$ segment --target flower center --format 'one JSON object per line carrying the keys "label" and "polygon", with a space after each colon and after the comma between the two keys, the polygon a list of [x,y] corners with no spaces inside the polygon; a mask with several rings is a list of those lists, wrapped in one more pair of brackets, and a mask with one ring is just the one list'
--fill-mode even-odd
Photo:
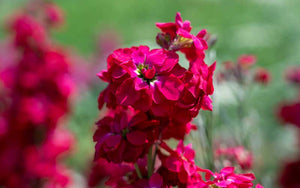
{"label": "flower center", "polygon": [[173,50],[179,50],[183,48],[188,48],[192,46],[193,42],[194,41],[190,38],[186,38],[179,35],[174,39],[174,40],[171,45],[170,48]]}
{"label": "flower center", "polygon": [[142,78],[145,81],[149,84],[155,80],[156,80],[156,72],[155,67],[150,68],[149,65],[145,64],[139,64],[137,68],[138,68],[138,77]]}

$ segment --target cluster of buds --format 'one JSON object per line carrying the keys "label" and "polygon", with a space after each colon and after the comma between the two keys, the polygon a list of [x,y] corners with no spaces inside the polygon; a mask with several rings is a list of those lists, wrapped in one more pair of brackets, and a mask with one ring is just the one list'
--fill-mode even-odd
{"label": "cluster of buds", "polygon": [[253,66],[256,62],[256,57],[252,55],[241,55],[238,59],[236,63],[235,63],[231,61],[226,61],[223,63],[223,67],[222,72],[221,70],[217,76],[217,78],[218,82],[227,81],[233,81],[238,83],[242,85],[254,82],[266,85],[270,82],[271,78],[271,76],[267,69],[261,68],[262,67],[256,68],[253,72]]}
{"label": "cluster of buds", "polygon": [[[98,100],[99,110],[106,106],[108,110],[107,114],[97,122],[97,129],[94,135],[95,149],[94,167],[89,182],[90,186],[95,186],[100,182],[104,172],[108,173],[108,179],[105,184],[112,187],[176,187],[204,188],[213,187],[240,187],[249,188],[253,186],[254,174],[235,174],[233,166],[222,169],[220,173],[215,173],[197,166],[194,161],[195,152],[190,145],[184,146],[183,141],[185,137],[191,130],[197,127],[190,122],[198,115],[200,109],[212,111],[212,101],[210,97],[214,92],[213,75],[215,68],[215,63],[209,66],[204,62],[205,50],[209,49],[205,39],[206,31],[202,30],[195,36],[189,32],[192,28],[189,21],[183,21],[179,12],[177,13],[174,23],[157,23],[156,25],[161,31],[156,38],[157,42],[162,48],[150,50],[148,46],[140,46],[115,50],[107,59],[107,70],[101,71],[98,75],[100,79],[108,83],[106,89],[100,93]],[[187,69],[179,64],[179,52],[184,54],[189,64]],[[177,148],[173,149],[167,145],[167,140],[171,138],[179,140]],[[107,168],[111,170],[103,170]]]}
{"label": "cluster of buds", "polygon": [[[280,175],[279,181],[281,186],[284,187],[299,187],[300,185],[299,175],[300,173],[300,149],[299,151],[300,145],[300,115],[299,117],[300,111],[300,92],[298,91],[298,94],[295,100],[291,102],[282,102],[278,108],[278,116],[281,121],[286,124],[288,124],[295,127],[297,132],[297,142],[298,154],[295,159],[294,159],[290,161],[285,164]],[[300,88],[300,67],[295,67],[287,70],[286,74],[286,78],[289,83],[291,83],[298,89]]]}
{"label": "cluster of buds", "polygon": [[[61,120],[69,111],[69,106],[68,102],[73,90],[73,82],[69,74],[70,64],[66,53],[62,49],[51,43],[47,31],[46,24],[37,18],[35,12],[34,10],[21,12],[10,21],[8,28],[12,36],[12,41],[17,58],[16,61],[7,66],[0,71],[1,94],[0,121],[0,162],[1,166],[0,179],[0,186],[13,188],[22,187],[66,187],[71,181],[70,172],[60,161],[62,155],[71,149],[74,141],[73,135],[60,125]],[[44,14],[49,16],[49,26],[60,20],[57,16],[56,8],[51,4],[44,4],[43,9],[36,9],[37,12],[45,10]]]}

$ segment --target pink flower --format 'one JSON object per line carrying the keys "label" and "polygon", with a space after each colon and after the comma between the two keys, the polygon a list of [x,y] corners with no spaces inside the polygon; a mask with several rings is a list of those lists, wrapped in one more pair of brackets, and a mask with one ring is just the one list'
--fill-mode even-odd
{"label": "pink flower", "polygon": [[168,156],[161,153],[159,153],[159,157],[162,163],[161,167],[158,169],[158,173],[160,173],[163,178],[164,182],[166,186],[193,187],[205,187],[206,183],[198,172],[203,170],[195,165],[194,161],[195,155],[195,151],[191,147],[191,145],[184,146],[182,139],[178,144],[177,148],[174,151],[170,148],[163,142],[160,146],[170,154]]}
{"label": "pink flower", "polygon": [[279,181],[280,185],[284,188],[295,188],[300,187],[300,181],[299,177],[300,171],[300,158],[297,159],[297,160],[286,163],[282,170],[280,174]]}
{"label": "pink flower", "polygon": [[203,51],[207,49],[208,47],[206,41],[205,42],[204,37],[206,34],[206,30],[201,31],[195,36],[191,34],[190,33],[190,32],[192,28],[189,21],[183,21],[180,14],[179,11],[176,15],[174,23],[156,23],[156,26],[160,29],[162,33],[157,34],[157,43],[162,47],[169,50],[175,50],[175,51],[179,50],[183,52],[186,56],[189,61],[193,61],[198,58],[199,58],[203,59],[205,55]]}
{"label": "pink flower", "polygon": [[24,15],[20,15],[16,16],[11,25],[11,29],[14,33],[14,42],[17,47],[24,48],[31,47],[35,47],[42,48],[45,43],[47,38],[46,37],[46,32],[44,28],[35,19],[28,15],[22,14]]}
{"label": "pink flower", "polygon": [[253,55],[242,55],[238,58],[238,62],[237,60],[239,67],[240,65],[243,69],[247,69],[254,65],[256,62],[256,57]]}
{"label": "pink flower", "polygon": [[253,160],[253,156],[251,152],[246,150],[243,146],[237,146],[239,147],[226,148],[222,148],[215,151],[217,157],[221,156],[225,156],[230,160],[234,160],[232,161],[238,163],[240,167],[244,170],[247,170],[252,168]]}
{"label": "pink flower", "polygon": [[278,115],[281,120],[286,123],[292,124],[299,128],[300,128],[300,115],[299,117],[300,111],[300,101],[297,101],[293,103],[284,104],[280,105],[278,109]]}
{"label": "pink flower", "polygon": [[172,74],[172,72],[176,71],[175,66],[178,62],[178,55],[173,52],[169,52],[159,49],[149,51],[148,46],[142,46],[136,47],[116,50],[108,59],[108,70],[100,72],[99,76],[102,80],[110,82],[110,85],[101,94],[99,100],[100,108],[105,101],[109,107],[114,107],[118,104],[125,105],[125,106],[130,105],[138,109],[145,111],[149,109],[153,100],[155,100],[155,93],[159,92],[162,95],[169,100],[177,100],[180,94],[180,88],[183,88],[181,81]]}
{"label": "pink flower", "polygon": [[113,112],[103,118],[97,122],[98,128],[94,135],[94,141],[97,142],[95,147],[96,151],[95,156],[95,160],[101,158],[105,158],[109,161],[116,163],[127,162],[136,162],[138,158],[143,157],[148,150],[149,146],[153,143],[154,139],[158,136],[155,130],[157,127],[157,122],[155,121],[148,120],[147,116],[142,112],[136,111],[130,108],[128,109],[120,108]]}
{"label": "pink flower", "polygon": [[271,78],[271,76],[268,70],[267,70],[263,68],[258,68],[258,70],[257,68],[254,76],[254,80],[258,83],[262,83],[260,84],[266,85],[270,82]]}
{"label": "pink flower", "polygon": [[214,176],[214,180],[210,183],[213,185],[218,186],[216,187],[229,188],[233,187],[240,188],[250,188],[254,185],[253,184],[252,182],[255,178],[254,174],[235,174],[234,171],[234,167],[225,167],[219,172],[221,173],[214,173],[213,178]]}
{"label": "pink flower", "polygon": [[300,67],[295,67],[288,69],[286,73],[286,78],[288,81],[297,85],[300,86]]}
{"label": "pink flower", "polygon": [[64,20],[64,16],[62,10],[57,5],[53,4],[49,4],[51,3],[45,5],[45,11],[46,19],[50,25],[54,26],[58,26],[63,24]]}

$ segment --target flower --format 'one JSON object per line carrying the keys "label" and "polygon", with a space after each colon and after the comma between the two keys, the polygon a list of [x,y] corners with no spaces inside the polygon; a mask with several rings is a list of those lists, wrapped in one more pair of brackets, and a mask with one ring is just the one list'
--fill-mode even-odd
{"label": "flower", "polygon": [[187,21],[183,21],[180,14],[179,11],[176,15],[174,23],[156,23],[156,26],[163,32],[158,34],[156,39],[158,44],[163,48],[176,51],[179,50],[185,54],[187,59],[191,62],[192,61],[196,60],[198,58],[204,59],[205,56],[204,51],[209,47],[204,39],[204,37],[206,34],[206,30],[202,30],[195,36],[191,34],[190,33],[190,32],[192,28],[190,24],[190,21],[186,20]]}
{"label": "flower", "polygon": [[268,70],[267,70],[263,68],[259,68],[257,69],[256,69],[254,77],[255,82],[260,83],[264,85],[266,85],[270,82],[271,78],[271,76]]}
{"label": "flower", "polygon": [[182,139],[178,144],[175,150],[170,149],[164,142],[160,146],[170,154],[166,155],[162,153],[159,153],[159,157],[161,160],[162,164],[158,171],[158,172],[163,178],[165,186],[194,187],[201,187],[207,185],[198,172],[203,170],[195,165],[194,160],[195,156],[195,152],[192,148],[190,144],[186,146],[183,145]]}
{"label": "flower", "polygon": [[288,123],[294,125],[299,128],[300,128],[300,115],[299,117],[300,111],[300,101],[296,101],[294,102],[285,104],[281,104],[278,109],[278,111],[277,113],[279,117],[283,122]]}
{"label": "flower", "polygon": [[300,186],[299,173],[300,175],[300,158],[296,159],[298,160],[292,161],[291,161],[285,164],[280,174],[279,178],[279,182],[282,187],[287,188],[295,188]]}
{"label": "flower", "polygon": [[247,170],[252,168],[253,160],[253,156],[251,152],[246,150],[243,146],[237,146],[239,147],[225,148],[221,148],[215,151],[216,157],[223,156],[225,156],[229,158],[229,160],[233,160],[233,162],[237,162],[239,165],[243,170]]}
{"label": "flower", "polygon": [[218,187],[227,188],[233,187],[242,188],[250,188],[254,185],[253,184],[252,182],[255,178],[254,174],[248,173],[250,174],[235,174],[234,171],[234,167],[224,167],[218,174],[217,172],[213,174],[214,180],[210,182],[212,186],[213,185],[214,185]]}
{"label": "flower", "polygon": [[299,86],[300,84],[300,67],[291,67],[293,68],[289,68],[286,73],[286,78],[289,82],[294,83],[294,84]]}
{"label": "flower", "polygon": [[253,55],[249,55],[243,54],[245,55],[242,55],[239,57],[237,62],[239,66],[240,66],[244,69],[248,69],[253,66],[256,62],[256,57]]}
{"label": "flower", "polygon": [[126,109],[120,108],[115,111],[112,111],[106,116],[97,122],[98,128],[94,135],[94,141],[97,142],[95,147],[96,151],[94,161],[100,158],[106,158],[109,162],[120,163],[124,161],[127,162],[136,162],[139,158],[143,157],[148,150],[149,146],[154,142],[158,135],[156,129],[157,122],[154,120],[148,120],[148,119],[145,113],[135,110],[131,108]]}

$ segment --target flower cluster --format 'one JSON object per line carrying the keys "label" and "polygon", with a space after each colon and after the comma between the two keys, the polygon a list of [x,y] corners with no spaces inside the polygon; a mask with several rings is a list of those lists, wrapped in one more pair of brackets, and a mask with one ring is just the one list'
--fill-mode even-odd
{"label": "flower cluster", "polygon": [[35,18],[33,12],[27,12],[25,11],[17,15],[12,19],[8,29],[12,34],[14,49],[17,57],[16,61],[4,68],[0,73],[0,77],[3,93],[1,93],[0,122],[1,131],[0,138],[0,162],[1,166],[0,179],[0,186],[9,187],[64,187],[72,181],[69,177],[70,172],[59,162],[60,157],[65,153],[71,149],[74,141],[73,135],[65,129],[59,126],[59,123],[62,119],[69,111],[69,106],[68,102],[73,89],[73,83],[69,73],[70,64],[67,56],[63,50],[51,43],[47,32],[47,28]]}
{"label": "flower cluster", "polygon": [[271,76],[268,70],[265,69],[260,67],[255,69],[253,73],[252,68],[256,62],[256,57],[252,55],[241,55],[238,59],[236,63],[235,63],[231,61],[225,61],[223,64],[223,68],[221,72],[217,75],[217,78],[219,82],[226,81],[234,81],[240,84],[246,84],[250,82],[254,82],[266,85],[271,81]]}
{"label": "flower cluster", "polygon": [[[215,173],[197,166],[194,161],[195,152],[190,145],[184,146],[183,141],[186,135],[192,130],[197,128],[191,122],[198,114],[200,110],[212,110],[212,101],[210,97],[214,92],[213,79],[215,63],[209,66],[204,62],[205,52],[208,48],[206,40],[206,31],[202,30],[196,36],[190,33],[192,28],[190,22],[182,20],[180,13],[176,13],[175,23],[157,23],[156,25],[160,30],[156,38],[157,43],[162,48],[152,50],[147,46],[137,46],[129,48],[117,49],[107,58],[107,70],[101,71],[98,75],[101,80],[108,83],[106,89],[100,93],[98,100],[99,110],[106,106],[108,110],[107,114],[97,122],[97,129],[94,135],[95,149],[95,164],[89,182],[90,186],[95,186],[104,176],[103,171],[108,173],[109,178],[106,184],[112,187],[170,187],[174,186],[195,188],[222,187],[253,187],[254,174],[235,174],[232,168],[223,170],[219,173]],[[166,142],[170,137],[179,140],[176,150],[169,147]],[[187,68],[180,65],[179,53],[183,53],[189,63]],[[111,170],[102,170],[109,167]]]}
{"label": "flower cluster", "polygon": [[[299,187],[300,185],[299,175],[300,171],[300,149],[299,151],[300,145],[300,115],[299,117],[300,111],[300,93],[298,90],[298,94],[296,98],[293,102],[289,102],[281,103],[278,108],[277,113],[278,116],[280,120],[284,123],[289,124],[295,127],[297,132],[298,155],[297,154],[296,159],[294,159],[286,163],[283,168],[279,178],[279,182],[282,187]],[[295,87],[299,89],[300,84],[300,67],[296,67],[288,69],[286,76],[287,81],[293,84],[294,84]]]}

